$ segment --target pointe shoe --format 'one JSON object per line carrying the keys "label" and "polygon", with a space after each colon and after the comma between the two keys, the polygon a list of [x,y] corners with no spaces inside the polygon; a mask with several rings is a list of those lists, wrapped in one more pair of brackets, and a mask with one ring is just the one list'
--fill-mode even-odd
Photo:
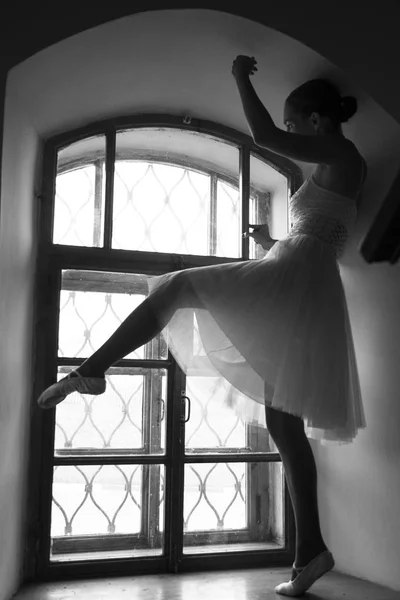
{"label": "pointe shoe", "polygon": [[39,405],[42,409],[49,409],[54,407],[63,401],[66,396],[76,391],[83,394],[98,395],[103,394],[106,388],[106,383],[105,378],[97,377],[82,377],[77,371],[73,371],[64,378],[47,388],[40,396],[37,401]]}
{"label": "pointe shoe", "polygon": [[332,555],[329,551],[325,551],[317,555],[305,568],[297,569],[294,564],[293,567],[299,572],[295,579],[286,583],[282,583],[275,587],[275,591],[280,594],[288,596],[297,596],[301,595],[312,586],[315,581],[334,567],[334,560]]}

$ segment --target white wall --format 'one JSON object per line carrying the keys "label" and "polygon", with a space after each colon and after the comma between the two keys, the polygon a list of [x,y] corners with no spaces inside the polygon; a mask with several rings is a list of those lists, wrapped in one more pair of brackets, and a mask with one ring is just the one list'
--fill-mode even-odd
{"label": "white wall", "polygon": [[399,385],[400,327],[399,309],[400,305],[400,265],[366,264],[357,251],[357,245],[364,231],[369,215],[374,214],[382,192],[389,190],[389,182],[385,178],[386,171],[398,166],[397,155],[382,153],[379,163],[370,172],[363,208],[356,235],[342,265],[341,271],[345,286],[356,349],[366,416],[367,426],[352,445],[334,448],[318,447],[317,452],[321,522],[326,539],[334,553],[338,570],[400,590],[398,575],[400,550],[399,530],[400,512],[400,471],[399,467],[400,447],[399,425],[400,419]]}
{"label": "white wall", "polygon": [[27,118],[11,79],[9,83],[6,101],[2,167],[2,211],[0,225],[0,383],[0,583],[0,600],[8,599],[19,584],[21,573],[27,456],[27,447],[29,436],[29,412],[31,388],[32,310],[32,295],[34,278],[35,236],[36,223],[33,192],[37,169],[38,135]]}
{"label": "white wall", "polygon": [[[396,526],[400,519],[400,481],[394,465],[399,448],[395,417],[399,418],[396,358],[400,280],[397,267],[364,264],[358,252],[358,245],[371,223],[398,168],[395,158],[400,154],[400,126],[361,90],[347,82],[344,75],[310,49],[290,38],[253,22],[212,11],[170,11],[139,14],[107,24],[73,37],[43,51],[15,68],[9,82],[6,121],[2,221],[2,264],[5,251],[17,267],[10,279],[5,297],[11,299],[18,293],[19,304],[0,306],[5,339],[17,349],[13,370],[2,366],[3,394],[11,382],[11,373],[18,372],[20,389],[13,388],[17,406],[24,406],[29,378],[20,377],[27,358],[30,331],[29,302],[31,290],[29,277],[31,238],[24,244],[25,251],[13,252],[22,234],[32,234],[32,187],[36,146],[34,128],[44,137],[103,118],[143,112],[163,112],[209,119],[246,132],[247,127],[230,71],[232,60],[238,54],[255,55],[259,63],[259,72],[254,81],[260,96],[270,110],[276,124],[282,125],[282,103],[291,90],[308,78],[330,74],[341,86],[344,93],[354,93],[360,101],[359,112],[344,131],[358,146],[370,165],[366,193],[355,235],[341,263],[353,326],[368,425],[352,446],[326,449],[313,444],[320,469],[320,490],[322,525],[329,545],[335,556],[338,569],[400,589],[396,558],[400,553],[400,542]],[[14,410],[11,416],[20,432],[12,438],[20,445],[25,415]],[[13,98],[16,89],[24,100],[23,109],[18,109]],[[26,231],[22,232],[21,212],[28,215]],[[14,157],[18,151],[28,163],[26,168]],[[17,223],[18,234],[14,240],[11,234],[13,221]],[[14,483],[21,485],[23,472],[14,476]],[[0,508],[0,519],[6,519],[6,512]],[[6,314],[16,315],[13,319],[4,320]],[[17,320],[17,309],[25,317]],[[7,393],[1,403],[10,402]],[[14,572],[19,558],[13,558]],[[24,323],[17,328],[14,321]],[[7,498],[7,489],[0,492]],[[18,463],[24,467],[23,456]]]}
{"label": "white wall", "polygon": [[177,10],[142,13],[114,21],[76,35],[38,53],[14,69],[18,76],[20,93],[28,99],[26,107],[39,134],[50,135],[102,118],[124,114],[159,111],[219,121],[226,125],[249,132],[231,70],[233,60],[238,53],[256,55],[259,71],[254,81],[277,124],[283,127],[283,101],[293,88],[317,73],[332,74],[345,92],[356,91],[361,104],[361,111],[373,117],[373,108],[367,96],[348,83],[343,74],[311,49],[287,36],[254,22],[224,13],[202,10]]}

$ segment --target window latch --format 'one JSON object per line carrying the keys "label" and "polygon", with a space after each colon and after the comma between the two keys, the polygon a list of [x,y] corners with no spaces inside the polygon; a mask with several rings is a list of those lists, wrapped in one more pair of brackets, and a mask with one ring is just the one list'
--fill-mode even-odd
{"label": "window latch", "polygon": [[[182,423],[186,423],[189,421],[191,413],[191,401],[189,397],[185,395],[183,391],[182,391],[181,395],[181,399],[184,406],[184,408],[182,412],[181,421]],[[188,408],[188,412],[187,417],[185,416],[186,412],[186,400],[187,402]]]}

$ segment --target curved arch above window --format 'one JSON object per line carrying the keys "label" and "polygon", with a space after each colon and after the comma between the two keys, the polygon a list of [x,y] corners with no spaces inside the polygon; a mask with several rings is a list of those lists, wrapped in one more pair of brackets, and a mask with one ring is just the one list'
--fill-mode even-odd
{"label": "curved arch above window", "polygon": [[104,248],[148,252],[238,258],[260,258],[260,251],[252,241],[241,237],[250,224],[265,223],[270,213],[280,236],[286,234],[288,222],[287,198],[301,182],[301,171],[294,163],[255,146],[250,137],[212,123],[162,116],[141,116],[102,122],[55,138],[48,142],[46,150],[47,163],[55,177],[45,177],[49,243],[60,245]]}

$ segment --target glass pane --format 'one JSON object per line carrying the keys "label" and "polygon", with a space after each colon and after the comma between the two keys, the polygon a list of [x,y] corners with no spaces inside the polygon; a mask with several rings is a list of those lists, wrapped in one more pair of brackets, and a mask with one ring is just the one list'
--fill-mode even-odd
{"label": "glass pane", "polygon": [[282,466],[280,462],[227,463],[189,464],[185,465],[184,493],[184,554],[274,549],[284,546],[284,483]]}
{"label": "glass pane", "polygon": [[[266,162],[252,154],[250,156],[250,183],[251,187],[249,213],[249,223],[252,225],[270,223],[270,233],[273,239],[280,239],[287,234],[288,188],[288,181],[286,176],[280,173]],[[253,259],[261,259],[266,255],[266,251],[250,237],[249,250],[249,256]]]}
{"label": "glass pane", "polygon": [[233,185],[223,181],[219,180],[217,184],[216,219],[217,243],[216,256],[241,257],[241,233],[242,229],[241,210],[241,202],[238,184]]}
{"label": "glass pane", "polygon": [[[55,454],[64,456],[130,454],[165,454],[165,441],[167,390],[167,371],[162,369],[128,368],[119,368],[113,367],[106,376],[107,386],[104,394],[97,396],[75,393],[69,395],[56,409]],[[65,376],[72,367],[59,367],[58,380]]]}
{"label": "glass pane", "polygon": [[[254,423],[248,424],[238,417],[232,409],[224,403],[232,387],[225,378],[207,374],[204,370],[200,375],[193,375],[189,373],[186,379],[186,394],[190,400],[190,417],[185,426],[185,449],[187,454],[199,453],[206,454],[221,452],[248,453],[253,452],[274,452],[278,451],[267,429]],[[196,343],[201,344],[198,338]]]}
{"label": "glass pane", "polygon": [[[112,273],[92,271],[64,270],[62,276],[60,299],[59,337],[59,356],[71,358],[86,358],[99,348],[114,332],[126,317],[144,300],[148,293],[146,275],[135,274]],[[124,357],[131,359],[166,359],[168,354],[168,348],[162,336],[158,336],[153,340]]]}
{"label": "glass pane", "polygon": [[104,134],[82,140],[65,147],[58,152],[57,163],[53,243],[67,245],[91,247],[103,246],[104,230],[105,172],[106,140]]}
{"label": "glass pane", "polygon": [[163,530],[160,526],[164,518],[164,465],[93,465],[89,466],[58,466],[54,468],[53,485],[53,498],[51,516],[51,561],[93,560],[107,558],[117,558],[161,555],[163,551]]}
{"label": "glass pane", "polygon": [[112,248],[159,252],[240,257],[240,211],[237,204],[239,180],[239,151],[237,147],[206,135],[174,129],[161,129],[148,128],[117,132],[114,192],[113,237]]}

